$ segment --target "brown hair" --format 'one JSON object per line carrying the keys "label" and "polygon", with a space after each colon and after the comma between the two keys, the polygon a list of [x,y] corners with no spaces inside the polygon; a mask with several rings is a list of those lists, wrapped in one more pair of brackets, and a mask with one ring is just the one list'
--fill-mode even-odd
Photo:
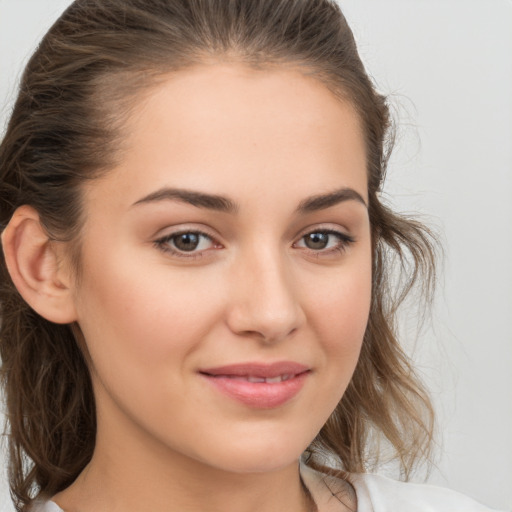
{"label": "brown hair", "polygon": [[[49,31],[27,65],[8,127],[0,148],[0,227],[6,226],[17,207],[26,203],[36,209],[50,237],[74,241],[75,261],[78,265],[81,220],[81,183],[111,169],[120,150],[122,122],[137,94],[148,89],[162,75],[208,60],[229,59],[255,67],[292,64],[315,76],[334,92],[353,103],[361,118],[366,138],[369,206],[373,243],[373,293],[370,315],[360,359],[345,395],[308,450],[308,464],[319,465],[319,456],[326,455],[347,472],[364,472],[379,453],[376,441],[380,436],[391,445],[407,477],[417,459],[428,453],[432,434],[432,407],[397,339],[395,324],[396,308],[417,281],[428,295],[434,279],[434,241],[422,224],[394,213],[379,200],[392,139],[387,101],[375,89],[360,60],[350,28],[336,3],[330,0],[76,0]],[[53,324],[32,311],[16,291],[0,255],[1,375],[6,395],[10,459],[10,484],[17,510],[22,510],[38,492],[51,495],[69,486],[92,457],[96,426],[94,398],[86,361],[73,334],[74,326]],[[397,262],[405,277],[398,288],[389,281]]]}

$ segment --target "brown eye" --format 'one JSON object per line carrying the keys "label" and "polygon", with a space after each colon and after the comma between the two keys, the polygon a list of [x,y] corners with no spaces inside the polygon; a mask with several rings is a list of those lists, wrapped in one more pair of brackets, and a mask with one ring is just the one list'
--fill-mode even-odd
{"label": "brown eye", "polygon": [[189,251],[194,251],[199,245],[201,237],[200,233],[194,233],[191,232],[187,233],[183,233],[176,235],[172,236],[172,242],[175,247],[179,250],[188,252]]}
{"label": "brown eye", "polygon": [[329,242],[329,238],[333,236],[332,234],[320,232],[315,233],[310,233],[304,237],[304,241],[307,248],[314,250],[321,250],[326,248]]}
{"label": "brown eye", "polygon": [[313,231],[302,236],[298,242],[293,246],[300,248],[307,249],[310,251],[318,253],[318,255],[327,255],[338,252],[343,252],[349,245],[355,241],[353,237],[343,232],[332,230],[321,230],[317,231]]}
{"label": "brown eye", "polygon": [[181,232],[173,233],[155,241],[156,247],[165,252],[170,253],[176,256],[191,257],[202,256],[205,251],[214,248],[218,248],[218,245],[208,234],[197,231],[183,231]]}

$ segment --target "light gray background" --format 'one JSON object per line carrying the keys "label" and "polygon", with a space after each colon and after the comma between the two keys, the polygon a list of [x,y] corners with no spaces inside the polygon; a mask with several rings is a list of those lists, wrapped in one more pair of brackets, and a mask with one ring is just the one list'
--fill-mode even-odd
{"label": "light gray background", "polygon": [[[433,317],[433,328],[426,329],[415,343],[415,354],[421,371],[432,390],[438,413],[440,437],[437,466],[429,481],[457,489],[493,507],[512,511],[512,101],[512,0],[341,0],[341,4],[356,35],[364,61],[382,91],[392,95],[395,113],[401,125],[398,144],[389,170],[387,194],[399,210],[422,212],[443,232],[446,253],[444,272]],[[67,0],[0,0],[0,126],[4,125],[23,63],[51,23],[71,1]],[[3,476],[0,485],[0,512],[12,510]]]}

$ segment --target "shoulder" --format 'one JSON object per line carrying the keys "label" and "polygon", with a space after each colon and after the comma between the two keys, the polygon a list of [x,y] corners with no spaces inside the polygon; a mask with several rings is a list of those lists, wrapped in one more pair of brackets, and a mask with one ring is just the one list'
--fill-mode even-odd
{"label": "shoulder", "polygon": [[346,481],[314,470],[301,463],[301,474],[317,505],[319,512],[344,512],[357,510],[357,512],[497,512],[456,491],[431,485],[400,482],[380,475],[372,474],[349,474]]}
{"label": "shoulder", "polygon": [[383,476],[372,474],[351,474],[349,480],[356,492],[358,503],[358,512],[493,512],[491,509],[462,494],[452,490],[431,485],[399,482]]}
{"label": "shoulder", "polygon": [[29,512],[63,512],[61,508],[57,506],[55,502],[49,501],[38,501],[31,505],[29,509]]}

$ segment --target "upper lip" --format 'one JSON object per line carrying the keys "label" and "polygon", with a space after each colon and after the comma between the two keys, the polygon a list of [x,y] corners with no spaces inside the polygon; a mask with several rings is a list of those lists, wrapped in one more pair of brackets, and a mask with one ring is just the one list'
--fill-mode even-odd
{"label": "upper lip", "polygon": [[295,375],[303,373],[311,369],[307,366],[296,362],[285,361],[270,363],[241,363],[222,366],[211,368],[201,369],[199,373],[215,376],[228,376],[241,377],[248,376],[264,378],[274,378],[283,375]]}

